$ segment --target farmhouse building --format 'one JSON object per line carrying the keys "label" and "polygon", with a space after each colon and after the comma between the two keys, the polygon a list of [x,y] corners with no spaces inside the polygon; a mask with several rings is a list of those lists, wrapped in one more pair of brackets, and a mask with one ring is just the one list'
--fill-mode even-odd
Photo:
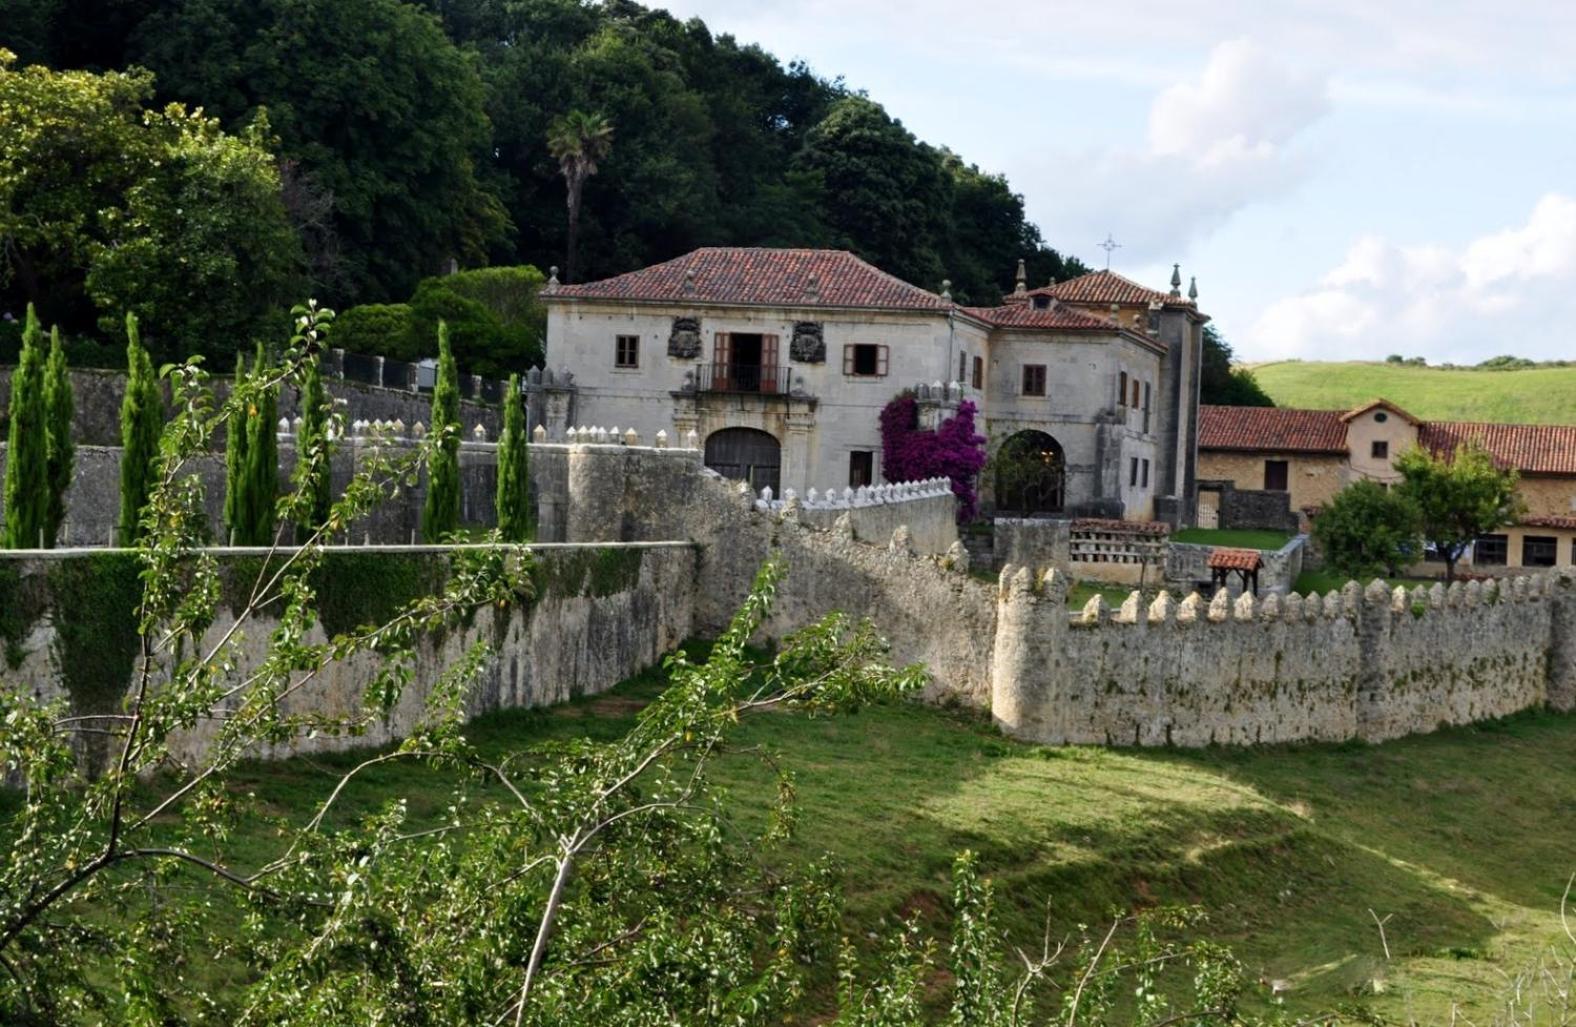
{"label": "farmhouse building", "polygon": [[1199,445],[1199,522],[1213,527],[1218,517],[1220,486],[1285,494],[1288,507],[1304,524],[1345,485],[1364,477],[1390,486],[1401,479],[1392,462],[1415,445],[1446,457],[1470,442],[1483,446],[1499,467],[1516,469],[1527,512],[1518,524],[1478,540],[1469,561],[1479,569],[1576,565],[1576,425],[1505,424],[1422,420],[1382,398],[1350,411],[1201,406]]}
{"label": "farmhouse building", "polygon": [[922,426],[932,427],[964,401],[973,402],[993,453],[1007,447],[1015,473],[981,483],[986,508],[1009,513],[1086,515],[1189,523],[1196,454],[1197,401],[1203,316],[1174,273],[1171,292],[1153,291],[1106,270],[1030,291],[1020,261],[1016,289],[993,307],[964,306],[953,301],[946,282],[937,294],[899,280],[846,251],[791,249],[709,248],[601,282],[546,286],[548,360],[575,375],[577,424],[635,428],[642,435],[697,432],[708,467],[773,491],[854,487],[884,481],[879,413],[903,389],[920,393]]}

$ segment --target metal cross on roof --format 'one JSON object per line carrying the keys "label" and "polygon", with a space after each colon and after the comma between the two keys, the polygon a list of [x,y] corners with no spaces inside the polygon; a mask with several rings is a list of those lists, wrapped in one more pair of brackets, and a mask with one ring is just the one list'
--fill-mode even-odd
{"label": "metal cross on roof", "polygon": [[1116,248],[1120,248],[1122,244],[1116,242],[1109,232],[1107,239],[1098,245],[1101,249],[1105,250],[1107,259],[1106,268],[1109,271],[1112,253]]}

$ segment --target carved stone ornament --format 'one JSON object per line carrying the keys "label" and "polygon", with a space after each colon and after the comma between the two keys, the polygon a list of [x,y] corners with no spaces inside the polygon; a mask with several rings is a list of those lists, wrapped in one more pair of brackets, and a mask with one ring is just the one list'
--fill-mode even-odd
{"label": "carved stone ornament", "polygon": [[794,325],[790,348],[790,359],[797,363],[810,363],[815,364],[824,363],[826,352],[822,324],[815,322],[799,322]]}
{"label": "carved stone ornament", "polygon": [[668,344],[668,355],[675,358],[692,359],[700,355],[702,347],[700,322],[698,318],[686,317],[674,318]]}

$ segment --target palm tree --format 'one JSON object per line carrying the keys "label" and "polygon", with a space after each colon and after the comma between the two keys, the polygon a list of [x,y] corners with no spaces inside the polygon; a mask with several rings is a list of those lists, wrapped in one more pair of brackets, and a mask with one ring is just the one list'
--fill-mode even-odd
{"label": "palm tree", "polygon": [[582,192],[586,180],[596,173],[598,162],[607,156],[611,148],[614,132],[612,125],[602,114],[573,110],[567,114],[556,118],[550,127],[547,139],[550,152],[558,161],[567,186],[568,232],[565,282],[574,281],[577,272],[579,220]]}

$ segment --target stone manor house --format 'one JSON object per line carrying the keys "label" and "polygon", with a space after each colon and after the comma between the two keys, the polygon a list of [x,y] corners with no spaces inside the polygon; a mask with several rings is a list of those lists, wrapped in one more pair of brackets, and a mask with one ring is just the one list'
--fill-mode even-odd
{"label": "stone manor house", "polygon": [[996,306],[970,307],[954,302],[944,281],[938,294],[901,281],[844,250],[706,248],[638,271],[586,284],[558,284],[555,273],[542,294],[548,310],[547,345],[550,364],[571,371],[578,386],[576,424],[636,429],[641,436],[698,434],[707,467],[779,493],[880,483],[883,479],[879,417],[885,405],[906,388],[919,393],[922,425],[933,426],[965,400],[975,404],[992,453],[1009,446],[1017,469],[1009,478],[982,482],[984,506],[999,513],[1052,514],[1191,523],[1197,452],[1198,391],[1203,324],[1193,287],[1185,298],[1177,270],[1168,293],[1149,289],[1107,270],[1030,290],[1020,260],[1016,288]]}

